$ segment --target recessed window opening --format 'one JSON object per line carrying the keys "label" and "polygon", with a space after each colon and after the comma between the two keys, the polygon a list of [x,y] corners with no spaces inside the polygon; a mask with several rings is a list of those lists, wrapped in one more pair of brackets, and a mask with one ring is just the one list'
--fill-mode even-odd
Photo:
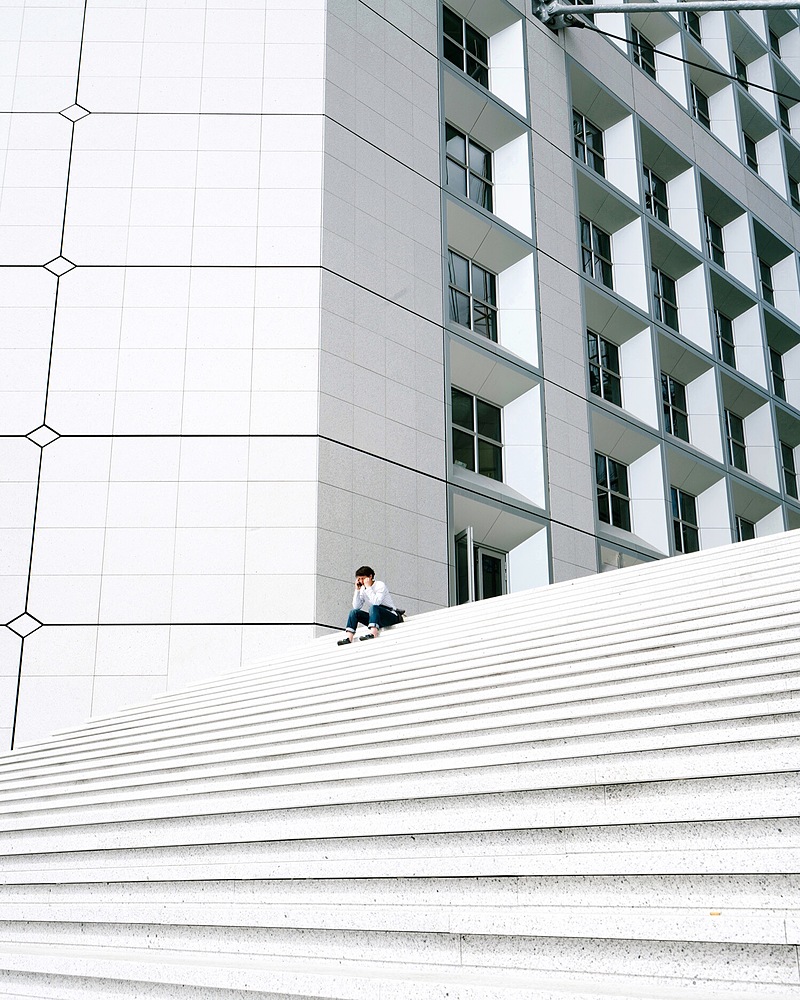
{"label": "recessed window opening", "polygon": [[774,289],[772,275],[772,268],[762,258],[758,259],[761,294],[764,300],[769,304],[774,306]]}
{"label": "recessed window opening", "polygon": [[666,182],[648,167],[643,165],[642,169],[645,201],[645,207],[653,216],[666,225],[669,225],[668,191]]}
{"label": "recessed window opening", "polygon": [[502,412],[500,408],[453,386],[451,391],[452,407],[452,428],[453,460],[455,465],[499,481],[503,480],[502,445]]}
{"label": "recessed window opening", "polygon": [[630,496],[628,474],[628,466],[596,451],[595,462],[598,514],[600,520],[613,526],[627,531],[631,531]]}
{"label": "recessed window opening", "polygon": [[722,227],[709,216],[707,214],[704,218],[705,226],[705,236],[706,250],[709,258],[722,267],[725,268],[725,254]]}
{"label": "recessed window opening", "polygon": [[677,288],[675,280],[653,265],[651,269],[651,284],[654,315],[657,320],[677,332],[679,328],[677,294]]}
{"label": "recessed window opening", "polygon": [[786,494],[794,499],[798,499],[798,489],[797,474],[793,448],[781,440],[780,444],[781,458],[784,486]]}
{"label": "recessed window opening", "polygon": [[687,553],[699,551],[699,533],[697,515],[696,497],[671,485],[670,490],[673,530],[673,536],[676,553]]}
{"label": "recessed window opening", "polygon": [[748,472],[744,427],[744,423],[741,417],[725,408],[725,422],[728,458],[730,464],[741,471]]}
{"label": "recessed window opening", "polygon": [[470,260],[449,249],[448,256],[449,301],[449,320],[466,327],[494,342],[498,341],[497,279],[496,275]]}
{"label": "recessed window opening", "polygon": [[717,309],[714,309],[714,315],[717,356],[720,360],[736,369],[736,360],[735,345],[732,320]]}
{"label": "recessed window opening", "polygon": [[613,271],[611,257],[611,239],[609,234],[584,217],[580,217],[581,252],[582,256],[581,260],[583,273],[601,283],[608,288],[613,288]]}
{"label": "recessed window opening", "polygon": [[449,189],[463,196],[488,211],[493,212],[492,153],[463,132],[446,122],[446,182]]}
{"label": "recessed window opening", "polygon": [[758,159],[756,143],[748,133],[742,132],[743,138],[745,161],[752,171],[758,172]]}
{"label": "recessed window opening", "polygon": [[739,542],[756,538],[755,524],[747,519],[737,515],[736,520],[736,540]]}
{"label": "recessed window opening", "polygon": [[587,330],[587,344],[588,348],[590,389],[593,394],[605,400],[618,406],[622,405],[620,354],[618,346],[590,330]]}
{"label": "recessed window opening", "polygon": [[661,372],[661,381],[662,405],[664,419],[665,431],[670,434],[689,443],[689,429],[686,390],[685,385],[666,373]]}
{"label": "recessed window opening", "polygon": [[707,96],[693,81],[691,84],[691,111],[693,116],[705,127],[710,130],[711,128],[710,110],[709,101]]}
{"label": "recessed window opening", "polygon": [[447,60],[488,90],[489,82],[488,55],[488,38],[446,6],[443,9],[443,54]]}
{"label": "recessed window opening", "polygon": [[775,396],[785,401],[786,399],[785,378],[782,357],[780,353],[773,348],[769,348],[771,373],[773,389]]}
{"label": "recessed window opening", "polygon": [[747,65],[738,55],[734,54],[734,68],[736,77],[739,83],[745,90],[749,90],[748,83],[748,72]]}
{"label": "recessed window opening", "polygon": [[631,30],[632,57],[635,64],[641,68],[644,72],[655,81],[657,77],[655,55],[655,49],[652,43],[632,25]]}
{"label": "recessed window opening", "polygon": [[693,11],[681,12],[681,21],[683,26],[687,31],[698,43],[702,43],[702,39],[700,17],[697,12]]}
{"label": "recessed window opening", "polygon": [[788,182],[789,194],[790,203],[794,209],[800,211],[800,182],[790,174],[787,178]]}
{"label": "recessed window opening", "polygon": [[605,177],[605,160],[604,155],[603,132],[579,112],[573,109],[573,123],[574,155],[580,162],[584,163],[600,175]]}

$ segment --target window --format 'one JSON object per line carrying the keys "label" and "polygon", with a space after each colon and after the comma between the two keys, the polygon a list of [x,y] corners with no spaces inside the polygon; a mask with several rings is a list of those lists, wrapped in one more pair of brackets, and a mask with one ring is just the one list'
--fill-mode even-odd
{"label": "window", "polygon": [[774,394],[782,400],[786,401],[785,386],[785,379],[781,354],[771,347],[769,351],[773,390]]}
{"label": "window", "polygon": [[783,101],[778,100],[779,121],[784,130],[791,134],[790,109]]}
{"label": "window", "polygon": [[739,470],[747,472],[747,461],[743,419],[726,408],[725,418],[726,433],[729,463]]}
{"label": "window", "polygon": [[667,183],[646,166],[643,166],[643,179],[645,202],[646,209],[655,217],[666,225],[669,225],[669,215],[667,197]]}
{"label": "window", "polygon": [[781,441],[780,444],[784,484],[786,494],[794,499],[798,499],[798,489],[797,476],[794,455],[794,450],[787,444]]}
{"label": "window", "polygon": [[507,588],[506,553],[474,543],[472,528],[467,528],[455,537],[456,589],[456,600],[458,604],[494,597],[505,593]]}
{"label": "window", "polygon": [[734,54],[734,66],[736,78],[742,87],[746,90],[748,90],[748,82],[747,65],[738,55]]}
{"label": "window", "polygon": [[709,258],[722,267],[725,268],[725,257],[722,228],[706,214],[705,219],[706,248]]}
{"label": "window", "polygon": [[664,424],[666,432],[687,442],[689,441],[689,433],[688,416],[685,385],[662,371],[661,379],[662,405],[664,417]]}
{"label": "window", "polygon": [[800,212],[800,182],[794,177],[788,174],[788,185],[791,206]]}
{"label": "window", "polygon": [[445,6],[443,10],[443,54],[446,59],[484,87],[489,88],[488,56],[488,38],[479,32],[465,21],[457,14]]}
{"label": "window", "polygon": [[770,29],[768,34],[770,47],[773,53],[780,58],[781,54],[780,38],[774,31]]}
{"label": "window", "polygon": [[676,331],[679,330],[676,283],[673,279],[656,267],[651,268],[651,283],[654,313],[657,320]]}
{"label": "window", "polygon": [[651,42],[634,27],[631,26],[632,57],[635,64],[639,66],[644,72],[654,80],[657,78],[655,56],[655,49]]}
{"label": "window", "polygon": [[497,343],[498,333],[496,275],[449,249],[448,254],[449,297],[449,321],[460,324]]}
{"label": "window", "polygon": [[714,315],[717,355],[720,360],[734,368],[736,367],[736,357],[732,320],[715,308]]}
{"label": "window", "polygon": [[573,121],[574,153],[575,157],[599,174],[605,177],[605,164],[602,131],[577,111],[573,110]]}
{"label": "window", "polygon": [[736,539],[740,542],[756,538],[755,524],[747,519],[737,515],[736,520]]}
{"label": "window", "polygon": [[499,481],[502,480],[501,408],[454,387],[451,392],[452,404],[452,424],[453,460],[455,465]]}
{"label": "window", "polygon": [[758,166],[757,149],[755,141],[748,134],[743,132],[743,138],[745,161],[750,168],[758,173]]}
{"label": "window", "polygon": [[619,349],[616,345],[595,333],[587,329],[590,389],[592,393],[618,406],[622,406]]}
{"label": "window", "polygon": [[709,130],[711,126],[710,111],[708,98],[693,82],[691,85],[691,111],[693,116]]}
{"label": "window", "polygon": [[681,14],[681,19],[684,27],[688,32],[698,43],[702,42],[700,21],[700,17],[696,11],[688,11]]}
{"label": "window", "polygon": [[446,122],[446,180],[448,188],[468,198],[481,207],[489,211],[493,211],[492,168],[492,155],[490,151],[481,146],[464,133]]}
{"label": "window", "polygon": [[581,248],[582,254],[582,268],[584,273],[600,282],[607,287],[613,288],[613,276],[611,258],[611,242],[609,234],[600,229],[587,219],[580,217]]}
{"label": "window", "polygon": [[670,491],[673,525],[673,535],[676,553],[687,553],[699,551],[699,534],[696,507],[696,497],[675,487],[670,486]]}
{"label": "window", "polygon": [[595,452],[595,461],[597,492],[598,512],[599,520],[627,531],[631,531],[630,503],[628,483],[628,467],[605,455]]}
{"label": "window", "polygon": [[763,298],[769,305],[774,305],[774,289],[772,279],[771,268],[763,259],[759,258],[758,261],[760,278],[761,292]]}

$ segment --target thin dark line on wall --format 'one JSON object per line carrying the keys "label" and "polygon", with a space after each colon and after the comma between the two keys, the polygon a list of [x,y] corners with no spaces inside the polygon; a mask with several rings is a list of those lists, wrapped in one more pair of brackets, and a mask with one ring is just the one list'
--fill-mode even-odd
{"label": "thin dark line on wall", "polygon": [[35,538],[35,533],[40,495],[41,485],[41,476],[43,460],[43,448],[40,448],[38,469],[37,474],[37,483],[32,522],[31,533],[31,543],[29,559],[28,574],[24,605],[24,611],[28,613],[28,608],[30,592]]}
{"label": "thin dark line on wall", "polygon": [[84,0],[84,8],[81,32],[81,36],[78,57],[78,61],[76,77],[75,94],[75,104],[79,103],[79,94],[82,60],[85,36],[88,5],[88,0]]}
{"label": "thin dark line on wall", "polygon": [[62,226],[59,249],[59,255],[63,256],[66,226],[70,179],[72,165],[76,123],[72,122],[69,155],[65,181],[64,200],[64,206],[62,220]]}
{"label": "thin dark line on wall", "polygon": [[[370,11],[387,24],[398,33],[402,35],[423,51],[434,59],[437,59],[437,55],[426,48],[423,44],[403,30],[363,0],[358,0],[358,3]],[[437,27],[434,24],[434,29]]]}
{"label": "thin dark line on wall", "polygon": [[56,282],[56,287],[53,305],[53,318],[51,330],[51,337],[44,401],[42,413],[42,423],[47,424],[47,409],[48,405],[53,361],[57,314],[57,307],[60,288],[61,277],[57,275]]}
{"label": "thin dark line on wall", "polygon": [[18,672],[15,696],[14,707],[11,729],[9,750],[14,750],[14,745],[20,698],[23,663],[24,645],[25,640],[23,636],[20,642],[20,649],[18,665]]}

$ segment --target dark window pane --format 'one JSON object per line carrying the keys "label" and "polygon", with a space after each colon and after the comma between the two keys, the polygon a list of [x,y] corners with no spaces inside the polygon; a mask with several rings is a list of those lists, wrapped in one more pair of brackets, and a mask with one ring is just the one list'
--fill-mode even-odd
{"label": "dark window pane", "polygon": [[449,278],[450,283],[465,291],[469,292],[469,261],[449,250],[448,257]]}
{"label": "dark window pane", "polygon": [[588,355],[591,362],[599,362],[599,338],[597,334],[587,331]]}
{"label": "dark window pane", "polygon": [[472,435],[453,428],[452,436],[453,438],[453,460],[455,465],[475,472],[474,438]]}
{"label": "dark window pane", "polygon": [[478,470],[481,474],[498,481],[502,481],[502,450],[500,446],[493,444],[482,439],[478,439],[479,466]]}
{"label": "dark window pane", "polygon": [[698,529],[689,525],[683,525],[683,532],[684,547],[683,551],[687,553],[699,551],[699,534]]}
{"label": "dark window pane", "polygon": [[597,499],[598,505],[598,515],[600,520],[606,523],[611,523],[611,519],[609,497],[609,493],[598,489]]}
{"label": "dark window pane", "polygon": [[456,576],[457,604],[462,604],[470,601],[469,584],[468,549],[467,539],[466,535],[462,535],[455,540]]}
{"label": "dark window pane", "polygon": [[488,63],[488,39],[477,31],[467,24],[466,27],[466,48],[469,53],[473,55],[484,64]]}
{"label": "dark window pane", "polygon": [[611,499],[612,522],[615,526],[627,531],[630,531],[630,522],[629,501],[612,494]]}
{"label": "dark window pane", "polygon": [[459,68],[463,70],[463,51],[461,47],[446,37],[443,39],[443,54],[445,59]]}
{"label": "dark window pane", "polygon": [[474,430],[473,403],[473,397],[456,388],[452,388],[452,413],[453,423],[470,430]]}
{"label": "dark window pane", "polygon": [[469,167],[476,173],[487,179],[491,179],[491,153],[474,143],[470,141],[469,152]]}
{"label": "dark window pane", "polygon": [[454,128],[450,125],[446,123],[446,151],[447,155],[453,157],[462,163],[466,163],[466,139],[465,135]]}
{"label": "dark window pane", "polygon": [[499,408],[478,398],[477,403],[477,425],[478,431],[481,435],[492,438],[497,441],[501,440],[501,412]]}
{"label": "dark window pane", "polygon": [[476,300],[474,302],[473,331],[495,342],[497,341],[497,316],[496,311],[484,305]]}
{"label": "dark window pane", "polygon": [[605,457],[599,453],[595,453],[595,463],[596,481],[599,486],[608,487],[607,468],[607,461]]}
{"label": "dark window pane", "polygon": [[492,196],[492,186],[474,174],[470,174],[469,181],[469,198],[476,204],[488,211],[492,211],[493,207]]}
{"label": "dark window pane", "polygon": [[468,295],[451,288],[449,297],[450,305],[450,321],[469,327],[470,325],[470,299]]}
{"label": "dark window pane", "polygon": [[672,432],[675,436],[680,438],[685,441],[689,442],[689,433],[688,420],[686,415],[676,411],[672,411]]}
{"label": "dark window pane", "polygon": [[616,405],[621,405],[621,383],[620,378],[607,371],[603,375],[603,398]]}
{"label": "dark window pane", "polygon": [[463,23],[462,19],[448,8],[444,6],[443,11],[443,26],[444,34],[462,43],[463,39]]}
{"label": "dark window pane", "polygon": [[488,70],[485,66],[478,62],[471,56],[467,55],[467,60],[466,73],[473,79],[488,89]]}
{"label": "dark window pane", "polygon": [[446,183],[448,188],[457,193],[466,196],[467,194],[467,173],[466,168],[462,167],[448,159],[446,163]]}
{"label": "dark window pane", "polygon": [[503,579],[502,566],[502,560],[498,557],[489,555],[481,552],[480,564],[481,584],[481,595],[482,599],[500,596],[503,592],[502,583]]}
{"label": "dark window pane", "polygon": [[594,364],[590,364],[589,369],[590,391],[595,395],[602,396],[600,368]]}

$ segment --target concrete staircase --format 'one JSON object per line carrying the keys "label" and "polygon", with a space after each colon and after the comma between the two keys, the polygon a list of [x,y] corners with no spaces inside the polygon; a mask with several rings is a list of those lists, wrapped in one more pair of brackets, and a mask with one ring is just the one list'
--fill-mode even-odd
{"label": "concrete staircase", "polygon": [[800,753],[800,531],[422,616],[384,633],[378,641],[340,649],[329,636],[267,662],[0,757],[0,998],[101,998],[419,1000],[584,1000],[671,998],[800,998],[800,785],[797,770]]}

